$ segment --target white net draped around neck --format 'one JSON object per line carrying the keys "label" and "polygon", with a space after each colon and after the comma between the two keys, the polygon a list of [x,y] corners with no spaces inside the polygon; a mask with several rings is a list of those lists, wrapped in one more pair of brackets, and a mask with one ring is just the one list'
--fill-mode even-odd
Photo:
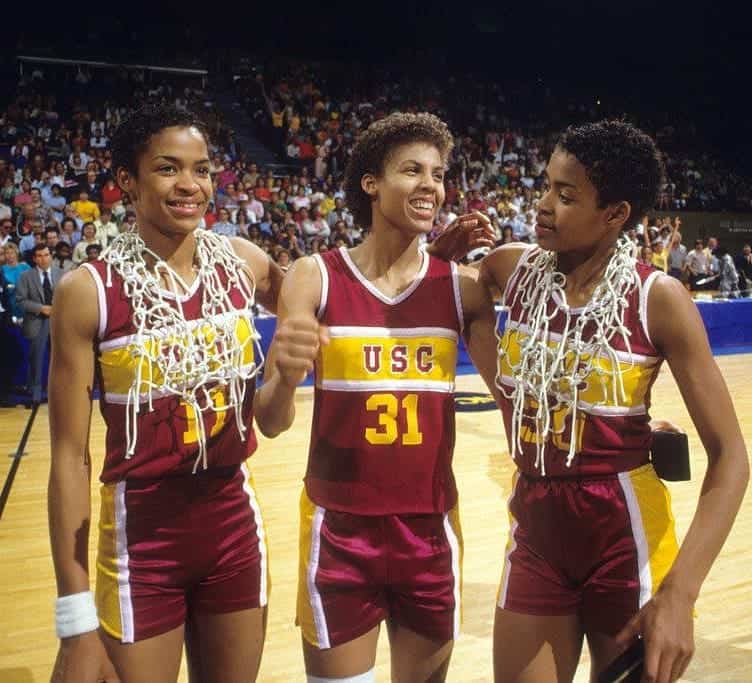
{"label": "white net draped around neck", "polygon": [[[255,281],[249,269],[236,254],[227,239],[198,228],[195,233],[197,274],[202,290],[201,310],[198,320],[186,320],[180,295],[191,289],[169,265],[149,249],[135,230],[121,233],[100,257],[107,263],[107,287],[112,286],[112,269],[123,279],[124,293],[132,307],[135,338],[130,346],[135,359],[136,375],[127,395],[126,420],[127,446],[126,459],[134,455],[138,434],[138,416],[144,404],[150,412],[153,408],[153,397],[176,396],[186,404],[188,416],[195,423],[198,453],[192,472],[208,467],[205,426],[203,416],[206,411],[224,412],[234,409],[237,429],[242,439],[246,438],[241,410],[248,383],[263,365],[263,354],[253,320]],[[245,363],[249,345],[255,344],[260,362]],[[232,288],[241,293],[242,305],[237,309],[229,297]],[[245,339],[238,339],[238,323],[245,320],[248,327]],[[223,400],[216,402],[210,393],[218,387],[224,393]],[[228,281],[223,284],[218,271],[220,266]],[[166,279],[171,296],[165,292],[161,278]],[[155,261],[150,268],[144,257],[145,253]]]}
{"label": "white net draped around neck", "polygon": [[[496,383],[501,392],[512,404],[511,452],[514,458],[522,449],[523,418],[533,421],[533,430],[537,437],[535,466],[545,475],[544,451],[552,432],[552,412],[564,409],[571,417],[568,454],[565,465],[570,466],[575,455],[578,403],[579,394],[583,387],[595,377],[610,375],[613,395],[609,398],[605,382],[599,382],[603,390],[602,404],[610,398],[615,405],[623,404],[626,400],[619,360],[610,342],[616,336],[621,335],[631,358],[630,332],[624,325],[624,315],[628,305],[628,295],[635,287],[640,288],[641,282],[636,270],[633,244],[623,236],[618,241],[601,280],[596,286],[589,303],[574,316],[566,302],[565,275],[557,271],[557,253],[540,249],[536,254],[523,256],[516,275],[517,283],[512,300],[503,302],[510,312],[517,303],[521,308],[518,322],[528,327],[527,336],[519,335],[519,361],[514,364],[508,353],[508,343],[502,334],[499,338],[499,369],[503,359],[513,373],[513,387],[505,385],[499,373]],[[560,313],[565,317],[560,341],[551,338],[550,324]],[[566,421],[562,419],[562,430],[566,429]],[[601,362],[608,360],[606,370]],[[583,334],[587,326],[587,339]]]}

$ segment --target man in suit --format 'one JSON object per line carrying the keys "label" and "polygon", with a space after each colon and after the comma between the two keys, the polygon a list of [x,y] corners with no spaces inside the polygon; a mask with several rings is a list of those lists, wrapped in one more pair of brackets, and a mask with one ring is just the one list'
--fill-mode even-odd
{"label": "man in suit", "polygon": [[16,299],[24,314],[22,333],[30,342],[30,368],[32,391],[32,402],[39,403],[42,397],[42,373],[45,354],[49,340],[51,315],[54,290],[63,274],[61,269],[52,264],[52,257],[46,243],[36,244],[33,250],[33,260],[35,267],[23,273],[19,278],[16,289]]}

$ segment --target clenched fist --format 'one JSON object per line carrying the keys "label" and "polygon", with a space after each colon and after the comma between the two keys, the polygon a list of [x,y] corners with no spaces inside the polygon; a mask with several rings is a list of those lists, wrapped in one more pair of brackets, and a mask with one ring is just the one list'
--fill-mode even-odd
{"label": "clenched fist", "polygon": [[320,324],[315,319],[290,317],[280,323],[275,333],[273,343],[273,361],[283,383],[291,387],[295,387],[304,381],[306,377],[314,368],[314,364],[321,345],[329,342],[328,330],[326,326]]}

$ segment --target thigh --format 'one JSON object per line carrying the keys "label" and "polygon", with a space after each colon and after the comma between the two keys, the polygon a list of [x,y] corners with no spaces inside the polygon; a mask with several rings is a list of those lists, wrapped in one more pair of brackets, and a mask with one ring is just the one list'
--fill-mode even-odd
{"label": "thigh", "polygon": [[211,566],[192,584],[188,593],[188,603],[191,614],[224,614],[266,607],[270,584],[265,530],[252,479],[244,464],[229,482],[222,485],[212,498],[210,504],[193,521],[193,530],[198,538],[212,539],[200,548],[207,556],[212,558]]}
{"label": "thigh", "polygon": [[389,556],[388,606],[390,622],[405,627],[409,631],[424,637],[429,643],[445,643],[458,638],[460,626],[462,577],[461,572],[463,544],[457,507],[445,514],[415,515],[393,515],[385,518],[385,531]]}
{"label": "thigh", "polygon": [[590,681],[594,683],[597,681],[597,676],[601,672],[622,652],[624,648],[618,645],[613,637],[603,633],[591,632],[586,634],[591,663]]}
{"label": "thigh", "polygon": [[109,657],[122,683],[175,683],[178,676],[182,653],[184,633],[182,625],[170,631],[133,643],[125,644],[103,632],[103,641]]}
{"label": "thigh", "polygon": [[360,675],[373,669],[375,665],[376,650],[380,626],[376,626],[366,633],[347,642],[327,649],[322,649],[308,642],[304,637],[302,641],[306,674],[323,678],[343,678]]}
{"label": "thigh", "polygon": [[582,618],[584,630],[588,633],[599,633],[613,637],[650,600],[670,569],[678,552],[678,546],[668,490],[657,476],[652,466],[648,464],[632,471],[620,473],[613,481],[613,509],[608,521],[604,519],[601,528],[609,532],[608,545],[601,553],[601,562],[585,583],[582,594]]}
{"label": "thigh", "polygon": [[581,651],[583,634],[580,622],[576,615],[558,616],[540,616],[518,613],[498,608],[495,615],[493,645],[494,677],[495,683],[544,683],[573,681]]}
{"label": "thigh", "polygon": [[[134,505],[125,481],[101,486],[101,499],[97,561],[96,602],[101,626],[108,635],[124,643],[130,643],[153,638],[183,625],[186,614],[185,576],[181,562],[162,549],[173,547],[166,532],[155,533],[150,520],[158,519],[150,515],[142,525],[143,511]],[[154,505],[159,505],[157,489],[144,491],[145,498],[154,493]]]}
{"label": "thigh", "polygon": [[446,678],[454,642],[453,640],[434,640],[426,637],[398,623],[388,620],[387,623],[390,642],[392,682],[397,683],[410,683],[414,681],[423,681],[433,683],[442,683]]}
{"label": "thigh", "polygon": [[328,510],[313,503],[304,491],[301,498],[300,552],[298,581],[297,622],[301,629],[304,640],[313,647],[324,650],[342,645],[367,634],[388,615],[382,574],[386,564],[382,542],[381,519],[377,517],[366,517]]}
{"label": "thigh", "polygon": [[188,654],[189,679],[197,683],[254,682],[257,677],[264,645],[266,622],[266,608],[257,608],[222,614],[212,614],[190,613],[186,631],[186,643]]}

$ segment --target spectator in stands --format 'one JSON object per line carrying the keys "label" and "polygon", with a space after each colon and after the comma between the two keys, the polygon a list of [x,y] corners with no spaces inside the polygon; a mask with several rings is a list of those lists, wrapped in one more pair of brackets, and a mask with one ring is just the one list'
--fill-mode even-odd
{"label": "spectator in stands", "polygon": [[53,256],[55,265],[63,271],[64,273],[76,267],[71,259],[73,250],[69,243],[61,240],[57,244]]}
{"label": "spectator in stands", "polygon": [[78,217],[85,223],[91,222],[92,223],[100,217],[100,209],[96,202],[90,200],[88,191],[86,189],[82,189],[78,194],[78,200],[72,202],[70,206],[72,207]]}
{"label": "spectator in stands", "polygon": [[13,221],[9,218],[2,218],[0,221],[0,248],[2,248],[8,243],[13,241]]}
{"label": "spectator in stands", "polygon": [[739,297],[739,275],[734,264],[733,259],[724,245],[717,245],[714,256],[719,260],[719,280],[718,289],[721,296],[734,299]]}
{"label": "spectator in stands", "polygon": [[739,287],[744,296],[749,296],[752,292],[752,246],[749,244],[744,244],[742,251],[737,257],[735,263],[740,279],[740,283]]}
{"label": "spectator in stands", "polygon": [[684,276],[686,271],[687,253],[687,249],[682,243],[682,235],[675,227],[671,241],[671,246],[668,252],[668,274],[680,280],[684,280]]}
{"label": "spectator in stands", "polygon": [[667,251],[664,247],[663,240],[659,237],[652,243],[652,255],[651,260],[652,264],[655,268],[667,273],[668,267]]}
{"label": "spectator in stands", "polygon": [[63,219],[61,225],[60,240],[67,243],[71,247],[71,251],[75,247],[81,238],[81,233],[78,229],[76,222],[73,218],[67,217]]}
{"label": "spectator in stands", "polygon": [[43,364],[49,338],[49,318],[52,312],[54,291],[63,273],[52,262],[52,257],[46,244],[40,243],[34,249],[33,259],[35,267],[21,274],[16,289],[16,300],[23,312],[23,334],[31,342],[30,357],[30,369],[32,396],[32,403],[38,403],[42,401],[43,373]]}
{"label": "spectator in stands", "polygon": [[5,262],[2,266],[3,275],[5,277],[9,308],[13,321],[19,324],[23,318],[23,311],[17,302],[16,291],[17,284],[20,277],[23,273],[31,268],[29,264],[24,261],[20,260],[20,254],[18,246],[14,242],[9,242],[3,247]]}
{"label": "spectator in stands", "polygon": [[86,179],[80,187],[80,190],[86,192],[90,201],[97,204],[98,206],[101,205],[102,199],[102,186],[98,179],[98,175],[95,170],[89,169],[86,174]]}
{"label": "spectator in stands", "polygon": [[102,252],[102,248],[99,244],[95,243],[93,244],[88,244],[86,248],[86,257],[85,261],[89,263],[98,260]]}
{"label": "spectator in stands", "polygon": [[653,262],[653,249],[649,246],[645,245],[640,248],[638,261],[646,265],[651,265],[649,266],[654,267]]}
{"label": "spectator in stands", "polygon": [[687,256],[686,266],[689,274],[689,282],[691,291],[698,291],[701,289],[707,289],[706,283],[697,285],[702,280],[706,280],[710,274],[710,270],[709,257],[704,248],[702,239],[697,239],[693,250]]}
{"label": "spectator in stands", "polygon": [[63,219],[66,202],[65,198],[62,194],[62,186],[58,183],[54,183],[50,185],[49,193],[45,198],[43,195],[43,200],[45,204],[50,210],[52,214],[52,218],[59,224]]}
{"label": "spectator in stands", "polygon": [[86,261],[86,250],[89,245],[98,244],[96,227],[94,223],[89,221],[85,223],[82,228],[82,236],[74,248],[72,258],[74,265],[77,266]]}
{"label": "spectator in stands", "polygon": [[245,193],[240,193],[238,196],[238,208],[232,212],[231,217],[232,222],[239,223],[242,215],[243,224],[248,225],[258,223],[263,215],[263,206],[259,202],[255,202],[261,206],[261,213],[259,214],[250,207],[249,196]]}
{"label": "spectator in stands", "polygon": [[101,191],[101,195],[102,209],[110,209],[114,212],[117,205],[122,204],[122,192],[116,184],[114,178],[110,177],[107,178]]}
{"label": "spectator in stands", "polygon": [[211,230],[215,233],[229,237],[236,237],[238,233],[237,225],[231,221],[230,211],[226,208],[220,208],[218,214],[218,220],[212,225]]}
{"label": "spectator in stands", "polygon": [[354,221],[352,214],[346,206],[343,198],[338,197],[334,199],[335,205],[334,209],[327,214],[327,220],[330,226],[334,226],[339,221],[344,221],[347,227],[352,227]]}
{"label": "spectator in stands", "polygon": [[104,248],[108,246],[111,242],[120,232],[117,224],[112,217],[112,211],[108,208],[103,207],[99,218],[94,223],[96,230],[97,242]]}

